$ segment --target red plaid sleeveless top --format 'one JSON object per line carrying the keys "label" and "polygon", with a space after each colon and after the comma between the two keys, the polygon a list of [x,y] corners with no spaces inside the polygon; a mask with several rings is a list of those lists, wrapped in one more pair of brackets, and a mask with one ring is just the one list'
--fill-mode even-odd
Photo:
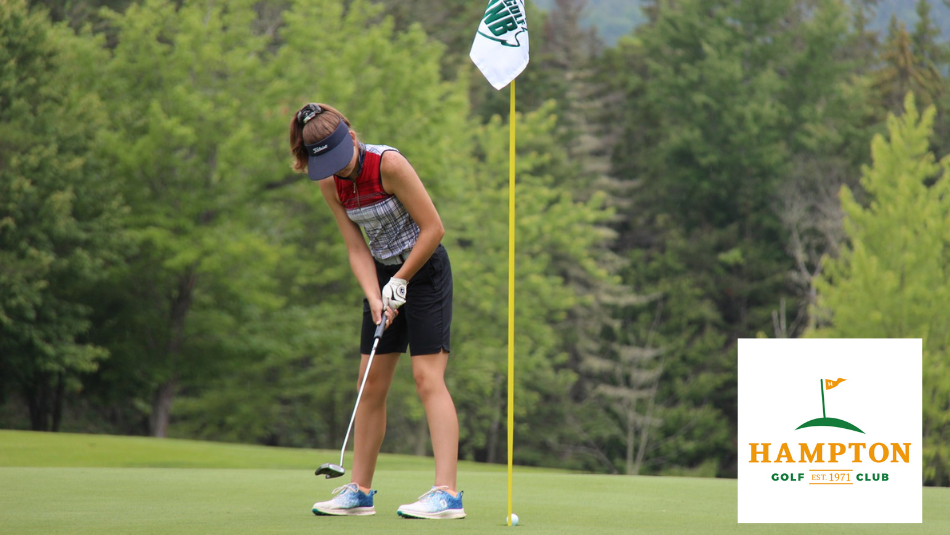
{"label": "red plaid sleeveless top", "polygon": [[349,218],[360,226],[366,234],[370,251],[375,258],[382,260],[395,256],[412,248],[418,239],[420,229],[396,196],[385,192],[382,185],[380,167],[382,156],[387,151],[398,151],[392,147],[381,145],[367,145],[361,146],[364,150],[362,167],[359,175],[355,180],[351,180],[334,176],[337,192]]}

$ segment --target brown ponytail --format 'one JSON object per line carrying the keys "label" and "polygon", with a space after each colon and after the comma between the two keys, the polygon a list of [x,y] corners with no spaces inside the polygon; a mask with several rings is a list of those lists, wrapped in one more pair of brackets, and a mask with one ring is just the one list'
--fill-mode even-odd
{"label": "brown ponytail", "polygon": [[305,145],[315,143],[331,135],[338,125],[341,119],[348,127],[352,128],[348,119],[336,109],[329,105],[311,103],[304,106],[295,113],[290,123],[290,149],[294,159],[292,167],[295,171],[302,172],[307,169],[308,157]]}

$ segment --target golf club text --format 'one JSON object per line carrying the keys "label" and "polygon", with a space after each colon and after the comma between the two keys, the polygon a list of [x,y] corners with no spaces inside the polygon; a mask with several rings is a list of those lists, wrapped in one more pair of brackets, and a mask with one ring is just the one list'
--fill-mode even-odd
{"label": "golf club text", "polygon": [[804,475],[803,473],[793,474],[784,473],[780,474],[774,472],[771,476],[772,481],[799,481],[803,479]]}
{"label": "golf club text", "polygon": [[793,457],[788,443],[782,443],[772,461],[769,455],[771,443],[750,443],[751,453],[750,463],[812,462],[823,463],[826,446],[829,454],[828,462],[833,463],[839,462],[837,457],[842,456],[849,450],[853,453],[853,457],[846,459],[854,462],[863,462],[862,454],[866,454],[875,463],[887,462],[889,458],[892,463],[902,462],[909,463],[911,443],[890,443],[891,449],[885,443],[875,443],[868,447],[866,443],[816,443],[812,449],[806,443],[799,443],[800,449],[800,456],[798,461]]}
{"label": "golf club text", "polygon": [[[848,472],[834,472],[830,473],[818,473],[810,474],[810,480],[814,482],[834,482],[848,483],[852,481],[852,474]],[[889,474],[885,473],[859,473],[853,476],[855,481],[862,482],[876,482],[878,481],[885,482],[889,481]],[[774,481],[793,482],[802,481],[805,474],[801,473],[773,473],[770,478]]]}

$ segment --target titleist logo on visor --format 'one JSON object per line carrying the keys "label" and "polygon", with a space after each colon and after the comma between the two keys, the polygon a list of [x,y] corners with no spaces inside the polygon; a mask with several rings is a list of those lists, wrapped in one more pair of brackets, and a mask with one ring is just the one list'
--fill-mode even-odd
{"label": "titleist logo on visor", "polygon": [[330,176],[342,169],[349,163],[354,153],[354,142],[346,143],[350,139],[348,125],[340,118],[339,122],[331,134],[322,139],[316,140],[312,143],[303,145],[308,155],[308,174],[311,180],[321,180]]}

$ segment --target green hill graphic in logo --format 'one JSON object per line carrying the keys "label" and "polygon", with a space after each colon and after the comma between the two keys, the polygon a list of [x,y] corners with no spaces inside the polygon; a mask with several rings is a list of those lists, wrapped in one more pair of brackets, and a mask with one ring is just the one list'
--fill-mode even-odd
{"label": "green hill graphic in logo", "polygon": [[796,430],[808,427],[835,427],[855,431],[864,434],[862,430],[850,423],[840,419],[827,417],[825,409],[825,390],[829,390],[837,386],[846,379],[840,378],[836,380],[821,380],[821,389],[823,417],[811,420],[800,425]]}

